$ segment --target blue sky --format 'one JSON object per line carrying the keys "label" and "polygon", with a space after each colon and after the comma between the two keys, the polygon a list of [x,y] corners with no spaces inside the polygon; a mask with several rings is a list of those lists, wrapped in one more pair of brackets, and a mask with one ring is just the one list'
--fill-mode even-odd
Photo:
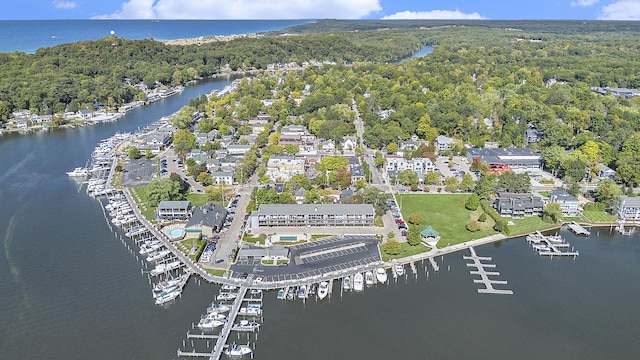
{"label": "blue sky", "polygon": [[80,19],[103,18],[134,19],[293,19],[311,18],[374,19],[384,18],[395,19],[559,19],[604,20],[640,20],[640,0],[436,0],[10,0],[0,8],[0,20],[53,19]]}

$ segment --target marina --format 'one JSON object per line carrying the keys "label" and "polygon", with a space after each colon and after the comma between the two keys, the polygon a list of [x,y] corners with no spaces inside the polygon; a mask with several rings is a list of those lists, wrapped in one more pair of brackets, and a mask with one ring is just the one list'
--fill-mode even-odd
{"label": "marina", "polygon": [[567,256],[575,258],[579,255],[579,252],[574,249],[568,250],[570,246],[560,235],[543,235],[539,231],[526,237],[527,242],[530,243],[532,248],[537,251],[538,254],[542,256]]}
{"label": "marina", "polygon": [[567,224],[567,226],[574,234],[579,235],[589,236],[590,235],[590,231],[585,228],[581,225],[574,221],[572,222]]}

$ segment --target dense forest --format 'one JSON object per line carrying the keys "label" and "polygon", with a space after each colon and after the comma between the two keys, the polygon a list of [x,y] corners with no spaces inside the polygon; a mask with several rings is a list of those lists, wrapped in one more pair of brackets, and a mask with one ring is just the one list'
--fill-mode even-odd
{"label": "dense forest", "polygon": [[268,64],[310,61],[357,62],[365,61],[384,62],[402,58],[420,49],[427,41],[422,32],[386,31],[371,33],[344,34],[325,34],[252,38],[242,38],[227,42],[215,42],[202,45],[174,46],[151,40],[127,40],[113,37],[38,49],[35,54],[15,53],[0,53],[0,119],[6,120],[14,110],[27,109],[39,114],[63,112],[70,104],[74,108],[91,107],[96,101],[104,106],[114,107],[135,100],[143,100],[144,96],[141,91],[123,82],[127,78],[132,85],[142,82],[151,89],[157,84],[175,85],[219,73],[225,68],[231,70],[265,69]]}

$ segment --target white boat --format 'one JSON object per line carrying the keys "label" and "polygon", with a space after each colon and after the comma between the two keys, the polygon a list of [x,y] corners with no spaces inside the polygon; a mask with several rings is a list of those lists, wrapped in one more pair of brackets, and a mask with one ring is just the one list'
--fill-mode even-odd
{"label": "white boat", "polygon": [[372,270],[371,272],[370,270],[365,272],[365,282],[367,286],[371,286],[375,284],[375,280]]}
{"label": "white boat", "polygon": [[251,316],[258,316],[262,315],[262,309],[260,305],[250,304],[249,306],[240,308],[239,313],[240,315]]}
{"label": "white boat", "polygon": [[364,289],[364,281],[362,273],[358,273],[354,275],[354,282],[353,287],[354,291],[363,291]]}
{"label": "white boat", "polygon": [[403,265],[398,264],[396,265],[395,266],[395,271],[398,277],[399,276],[403,276],[404,274],[404,269]]}
{"label": "white boat", "polygon": [[89,171],[86,169],[81,167],[77,167],[73,170],[65,173],[70,177],[85,177],[89,175]]}
{"label": "white boat", "polygon": [[251,295],[260,295],[262,292],[262,290],[260,289],[252,289],[249,291]]}
{"label": "white boat", "polygon": [[376,277],[378,281],[378,282],[383,283],[383,284],[387,282],[387,271],[383,267],[379,267],[376,271]]}
{"label": "white boat", "polygon": [[154,262],[162,259],[166,256],[170,254],[172,252],[169,250],[162,250],[150,255],[146,258],[147,262]]}
{"label": "white boat", "polygon": [[230,311],[230,306],[223,304],[212,303],[207,309],[207,312],[210,313],[222,313]]}
{"label": "white boat", "polygon": [[298,291],[298,298],[302,299],[307,298],[307,286],[305,285],[301,285]]}
{"label": "white boat", "polygon": [[320,300],[324,299],[327,296],[329,288],[329,283],[325,281],[324,281],[319,284],[318,291],[317,295]]}
{"label": "white boat", "polygon": [[216,296],[216,300],[223,301],[233,300],[237,297],[237,293],[222,292]]}
{"label": "white boat", "polygon": [[349,276],[348,276],[344,278],[343,279],[343,283],[342,283],[344,291],[345,290],[351,290],[351,280]]}
{"label": "white boat", "polygon": [[162,291],[171,288],[184,285],[188,279],[190,275],[191,274],[184,274],[178,277],[165,280],[158,283],[153,288],[154,292]]}
{"label": "white boat", "polygon": [[254,331],[259,329],[260,328],[260,324],[256,322],[252,321],[245,320],[241,320],[240,322],[233,325],[232,330],[235,331]]}
{"label": "white boat", "polygon": [[286,294],[286,299],[291,301],[295,299],[296,290],[295,287],[291,286],[293,287],[288,287]]}
{"label": "white boat", "polygon": [[199,322],[197,326],[202,329],[213,329],[217,327],[221,326],[225,324],[225,321],[220,320],[210,319],[204,318]]}
{"label": "white boat", "polygon": [[202,317],[201,320],[205,319],[209,320],[214,319],[212,320],[225,321],[227,320],[227,316],[223,314],[219,313],[208,313]]}
{"label": "white boat", "polygon": [[154,269],[149,272],[153,276],[157,276],[161,274],[178,268],[183,265],[181,262],[177,260],[169,263],[158,264]]}
{"label": "white boat", "polygon": [[168,302],[175,300],[181,293],[181,291],[172,291],[170,292],[162,292],[157,298],[156,296],[155,304],[158,305],[162,305]]}
{"label": "white boat", "polygon": [[222,291],[223,290],[230,291],[236,290],[237,288],[236,286],[228,284],[225,284],[221,286]]}
{"label": "white boat", "polygon": [[229,356],[242,356],[250,354],[252,352],[251,348],[247,345],[238,345],[234,343],[234,344],[230,345],[225,351],[225,354]]}

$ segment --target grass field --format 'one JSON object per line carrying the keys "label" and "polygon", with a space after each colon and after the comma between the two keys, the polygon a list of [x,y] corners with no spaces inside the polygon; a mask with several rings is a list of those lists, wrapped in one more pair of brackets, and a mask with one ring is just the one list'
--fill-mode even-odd
{"label": "grass field", "polygon": [[396,255],[389,255],[385,253],[381,248],[380,252],[382,256],[382,261],[388,261],[394,259],[402,258],[422,253],[431,250],[426,246],[421,244],[416,246],[412,246],[405,242],[400,243],[402,249],[400,254]]}
{"label": "grass field", "polygon": [[515,235],[533,232],[533,231],[537,230],[541,230],[549,228],[554,227],[554,224],[543,222],[541,217],[536,216],[532,216],[521,219],[508,219],[515,224],[509,226],[510,230],[510,235]]}
{"label": "grass field", "polygon": [[187,195],[186,200],[191,201],[192,205],[196,207],[201,206],[207,203],[209,199],[209,197],[207,194],[203,194],[191,193]]}
{"label": "grass field", "polygon": [[476,213],[470,211],[465,208],[463,201],[469,197],[469,194],[431,194],[427,195],[417,194],[402,194],[397,196],[398,202],[401,206],[401,210],[404,218],[409,219],[412,214],[416,213],[420,214],[421,221],[419,225],[420,230],[427,225],[431,225],[439,234],[441,238],[438,244],[439,248],[449,245],[452,245],[496,234],[490,225],[490,218],[487,224],[481,230],[472,233],[465,228],[470,219],[476,217]]}
{"label": "grass field", "polygon": [[584,217],[586,221],[593,223],[608,223],[615,222],[617,218],[608,214],[603,211],[583,211],[583,217]]}
{"label": "grass field", "polygon": [[[201,254],[204,249],[205,243],[204,241],[200,241],[196,238],[192,238],[183,240],[175,244],[178,249],[179,249],[195,262],[197,262]],[[190,252],[193,246],[198,245],[198,250],[194,255],[190,255]]]}
{"label": "grass field", "polygon": [[143,215],[150,221],[154,221],[154,216],[155,208],[149,204],[148,197],[148,191],[146,186],[140,186],[129,189],[140,210]]}

